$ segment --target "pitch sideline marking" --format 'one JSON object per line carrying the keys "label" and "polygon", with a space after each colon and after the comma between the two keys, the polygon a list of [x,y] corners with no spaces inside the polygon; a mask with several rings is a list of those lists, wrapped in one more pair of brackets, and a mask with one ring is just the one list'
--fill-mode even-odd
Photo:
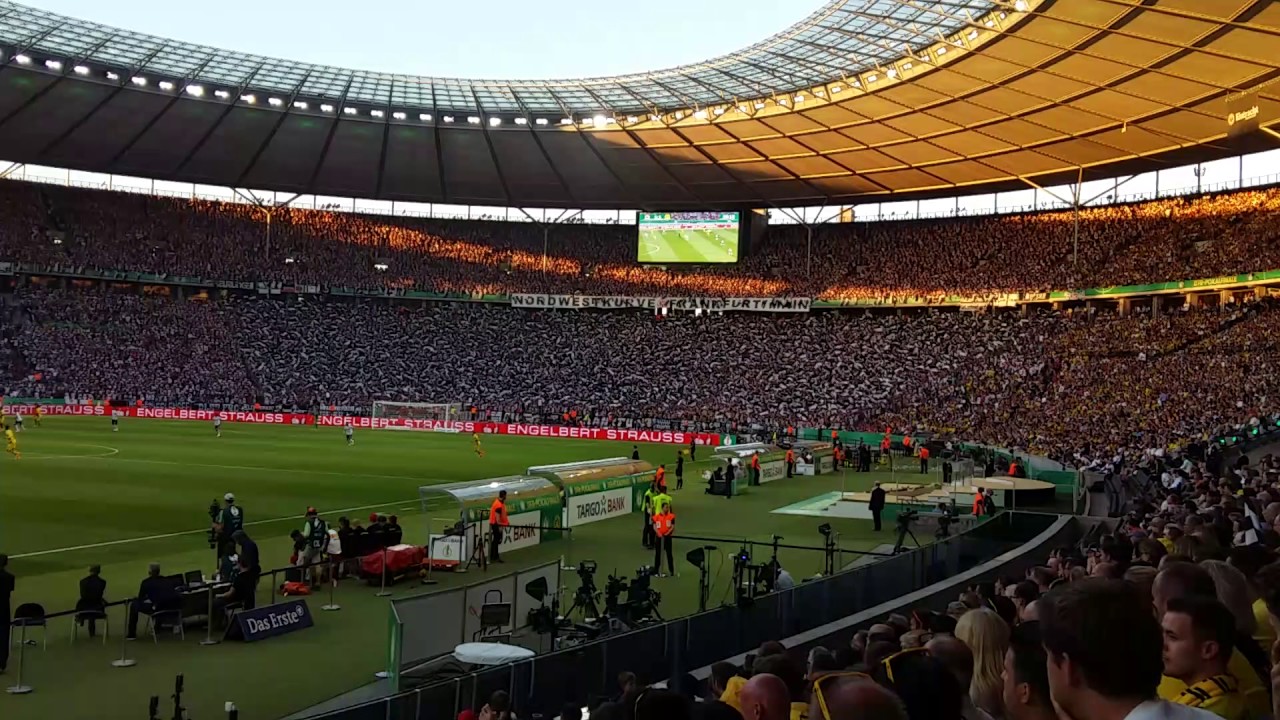
{"label": "pitch sideline marking", "polygon": [[427,479],[414,476],[392,475],[301,469],[297,468],[279,468],[222,464],[196,463],[176,461],[169,461],[139,458],[122,458],[103,455],[101,456],[65,456],[65,459],[80,460],[96,460],[111,457],[113,462],[122,462],[152,464],[174,465],[186,467],[202,467],[267,472],[298,473],[352,477],[413,480],[421,481]]}
{"label": "pitch sideline marking", "polygon": [[108,446],[89,444],[72,444],[82,447],[96,448],[108,451],[103,453],[84,455],[45,455],[37,453],[33,455],[29,454],[26,459],[29,461],[67,459],[93,459],[110,457],[120,453],[119,449]]}
{"label": "pitch sideline marking", "polygon": [[[130,538],[83,545],[64,547],[9,556],[14,559],[29,558],[82,550],[113,546],[207,533],[207,528],[175,532],[135,538]],[[302,519],[306,518],[305,514],[294,516],[284,516],[245,523],[246,527]],[[372,509],[407,501],[393,501],[389,502],[335,510],[331,513],[345,513],[368,509]]]}

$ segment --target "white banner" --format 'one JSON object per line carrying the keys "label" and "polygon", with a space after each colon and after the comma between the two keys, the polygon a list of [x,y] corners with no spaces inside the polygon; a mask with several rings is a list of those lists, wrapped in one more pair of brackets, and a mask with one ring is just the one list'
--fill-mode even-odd
{"label": "white banner", "polygon": [[597,521],[632,513],[633,491],[632,487],[628,487],[593,493],[567,497],[565,526],[574,527]]}
{"label": "white banner", "polygon": [[[540,530],[536,529],[541,525],[542,516],[540,511],[534,511],[523,513],[508,516],[510,527],[506,528],[499,550],[503,553],[537,545],[540,541]],[[490,537],[488,521],[482,521],[482,531],[487,541]]]}
{"label": "white banner", "polygon": [[809,312],[813,299],[800,297],[782,298],[720,298],[662,297],[594,296],[535,294],[511,294],[510,299],[512,307],[538,309],[642,309],[657,310],[664,307],[672,311],[691,311],[699,309],[706,311],[793,312]]}

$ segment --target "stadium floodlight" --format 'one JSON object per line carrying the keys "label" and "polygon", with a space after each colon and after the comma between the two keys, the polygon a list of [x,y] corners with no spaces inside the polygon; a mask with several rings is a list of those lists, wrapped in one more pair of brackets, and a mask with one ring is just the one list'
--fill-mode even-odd
{"label": "stadium floodlight", "polygon": [[528,124],[528,119],[523,117],[518,117],[514,119],[514,124],[523,126]]}
{"label": "stadium floodlight", "polygon": [[866,82],[870,83],[874,83],[878,80],[878,76],[875,72],[866,77]]}
{"label": "stadium floodlight", "polygon": [[57,60],[52,59],[48,59],[43,63],[48,69],[56,71],[60,71],[63,66],[62,62]]}
{"label": "stadium floodlight", "polygon": [[448,115],[444,115],[446,116],[442,116],[442,121],[447,124],[453,123],[455,119],[454,116]]}
{"label": "stadium floodlight", "polygon": [[538,118],[535,120],[535,124],[540,126],[544,126],[548,125],[548,120],[545,118]]}
{"label": "stadium floodlight", "polygon": [[581,121],[581,125],[586,126],[594,126],[594,119],[589,117],[590,118],[585,118]]}
{"label": "stadium floodlight", "polygon": [[308,103],[304,101],[296,101],[292,104],[294,108],[302,110],[307,110],[309,107]]}
{"label": "stadium floodlight", "polygon": [[160,81],[158,84],[159,89],[166,91],[172,91],[175,87],[173,83],[169,81]]}
{"label": "stadium floodlight", "polygon": [[370,113],[371,116],[377,118],[382,118],[385,116],[385,112],[381,110],[371,110]]}
{"label": "stadium floodlight", "polygon": [[216,90],[214,93],[215,97],[219,99],[225,100],[230,98],[230,92],[225,90]]}
{"label": "stadium floodlight", "polygon": [[831,87],[831,92],[833,93],[837,93],[841,92],[843,88],[841,85],[837,84]]}
{"label": "stadium floodlight", "polygon": [[86,66],[82,65],[78,65],[73,68],[74,72],[79,75],[87,75],[90,73],[90,69]]}
{"label": "stadium floodlight", "polygon": [[335,107],[331,104],[320,104],[320,110],[325,113],[330,113],[334,112]]}
{"label": "stadium floodlight", "polygon": [[110,71],[106,71],[105,76],[107,79],[112,81],[119,80],[119,76],[117,73]]}
{"label": "stadium floodlight", "polygon": [[496,127],[500,125],[502,121],[501,118],[495,117],[489,117],[489,125],[492,127]]}
{"label": "stadium floodlight", "polygon": [[31,63],[31,58],[24,54],[18,54],[14,56],[14,61],[21,65],[27,65]]}
{"label": "stadium floodlight", "polygon": [[898,73],[897,68],[890,68],[886,73],[889,79],[893,79],[897,77]]}
{"label": "stadium floodlight", "polygon": [[560,123],[562,126],[567,125],[572,125],[575,123],[571,117],[561,118]]}
{"label": "stadium floodlight", "polygon": [[388,265],[384,262],[376,262],[373,266],[374,269],[381,272],[388,270]]}
{"label": "stadium floodlight", "polygon": [[404,120],[407,118],[407,114],[401,111],[393,112],[393,119],[398,120]]}
{"label": "stadium floodlight", "polygon": [[274,107],[278,107],[283,106],[284,102],[281,98],[270,97],[268,100],[269,105]]}
{"label": "stadium floodlight", "polygon": [[938,47],[936,51],[936,56],[943,56],[949,51],[946,45]]}
{"label": "stadium floodlight", "polygon": [[205,93],[205,89],[199,85],[189,85],[184,89],[188,94],[194,97],[202,97]]}
{"label": "stadium floodlight", "polygon": [[593,118],[594,123],[597,127],[605,125],[607,121],[603,115],[594,115]]}
{"label": "stadium floodlight", "polygon": [[902,66],[902,70],[905,72],[911,70],[913,66],[913,63],[909,62],[905,62]]}
{"label": "stadium floodlight", "polygon": [[427,113],[420,113],[419,116],[419,120],[426,122],[430,122],[432,119],[432,115]]}
{"label": "stadium floodlight", "polygon": [[754,106],[756,110],[761,110],[765,108],[765,103],[762,101],[757,101]]}
{"label": "stadium floodlight", "polygon": [[631,116],[627,116],[626,120],[628,124],[633,124],[638,122],[639,118],[633,115]]}
{"label": "stadium floodlight", "polygon": [[778,98],[777,102],[779,105],[786,106],[788,105],[788,98],[784,97],[779,99]]}
{"label": "stadium floodlight", "polygon": [[343,114],[347,115],[351,115],[353,116],[358,114],[358,110],[353,107],[343,107]]}
{"label": "stadium floodlight", "polygon": [[694,113],[694,117],[697,119],[705,119],[709,116],[707,112],[704,108],[704,110],[699,110]]}
{"label": "stadium floodlight", "polygon": [[248,104],[256,104],[256,96],[252,94],[246,94],[240,96],[240,100]]}
{"label": "stadium floodlight", "polygon": [[794,103],[803,103],[806,97],[802,94],[798,94],[794,96]]}
{"label": "stadium floodlight", "polygon": [[1015,0],[1014,7],[1017,12],[1026,12],[1028,8],[1028,3],[1024,0]]}
{"label": "stadium floodlight", "polygon": [[133,76],[131,79],[132,84],[141,87],[145,87],[148,81],[145,77],[139,76]]}
{"label": "stadium floodlight", "polygon": [[974,29],[967,34],[967,38],[972,41],[977,39],[978,35],[978,30]]}
{"label": "stadium floodlight", "polygon": [[476,125],[480,124],[481,119],[477,116],[467,116],[467,123]]}

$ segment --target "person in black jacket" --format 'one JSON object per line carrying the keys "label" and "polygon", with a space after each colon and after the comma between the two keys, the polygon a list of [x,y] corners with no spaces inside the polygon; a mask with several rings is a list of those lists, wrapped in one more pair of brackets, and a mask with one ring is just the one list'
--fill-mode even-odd
{"label": "person in black jacket", "polygon": [[403,538],[403,531],[398,522],[398,517],[395,515],[390,515],[384,530],[388,547],[400,545]]}
{"label": "person in black jacket", "polygon": [[5,671],[9,654],[11,610],[10,604],[11,596],[15,588],[15,578],[7,569],[8,555],[0,554],[0,673]]}
{"label": "person in black jacket", "polygon": [[675,470],[676,482],[676,489],[679,490],[683,488],[683,473],[684,457],[683,453],[678,452],[677,457],[677,461]]}
{"label": "person in black jacket", "polygon": [[[81,580],[79,585],[80,595],[75,607],[76,612],[104,612],[106,603],[105,594],[107,582],[99,576],[101,569],[99,565],[91,565],[88,570],[88,575]],[[75,621],[83,626],[87,622],[89,637],[96,637],[96,617],[91,615],[87,618],[78,616]]]}
{"label": "person in black jacket", "polygon": [[869,508],[872,514],[875,531],[881,531],[882,527],[882,520],[881,515],[886,503],[886,493],[879,482],[876,482],[870,494]]}
{"label": "person in black jacket", "polygon": [[176,585],[172,579],[161,576],[159,563],[151,563],[148,570],[148,575],[140,584],[137,596],[129,608],[127,638],[135,640],[139,614],[152,615],[157,612],[179,609],[180,599]]}

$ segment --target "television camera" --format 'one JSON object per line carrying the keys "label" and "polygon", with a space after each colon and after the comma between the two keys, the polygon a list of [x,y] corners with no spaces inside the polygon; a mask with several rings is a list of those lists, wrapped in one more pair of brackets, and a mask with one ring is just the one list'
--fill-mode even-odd
{"label": "television camera", "polygon": [[906,538],[910,537],[917,549],[920,545],[912,530],[913,523],[919,518],[919,512],[915,510],[904,510],[899,513],[897,517],[897,537],[893,552],[895,555],[907,551],[907,547],[904,547]]}
{"label": "television camera", "polygon": [[952,509],[944,502],[938,504],[938,509],[937,528],[935,532],[935,538],[940,540],[950,537],[950,527],[957,519],[957,517]]}
{"label": "television camera", "polygon": [[629,582],[623,578],[610,574],[606,580],[605,595],[605,611],[610,619],[621,623],[629,628],[654,620],[663,620],[658,608],[662,595],[651,587],[651,579],[657,571],[653,567],[643,566],[636,570],[635,577]]}

